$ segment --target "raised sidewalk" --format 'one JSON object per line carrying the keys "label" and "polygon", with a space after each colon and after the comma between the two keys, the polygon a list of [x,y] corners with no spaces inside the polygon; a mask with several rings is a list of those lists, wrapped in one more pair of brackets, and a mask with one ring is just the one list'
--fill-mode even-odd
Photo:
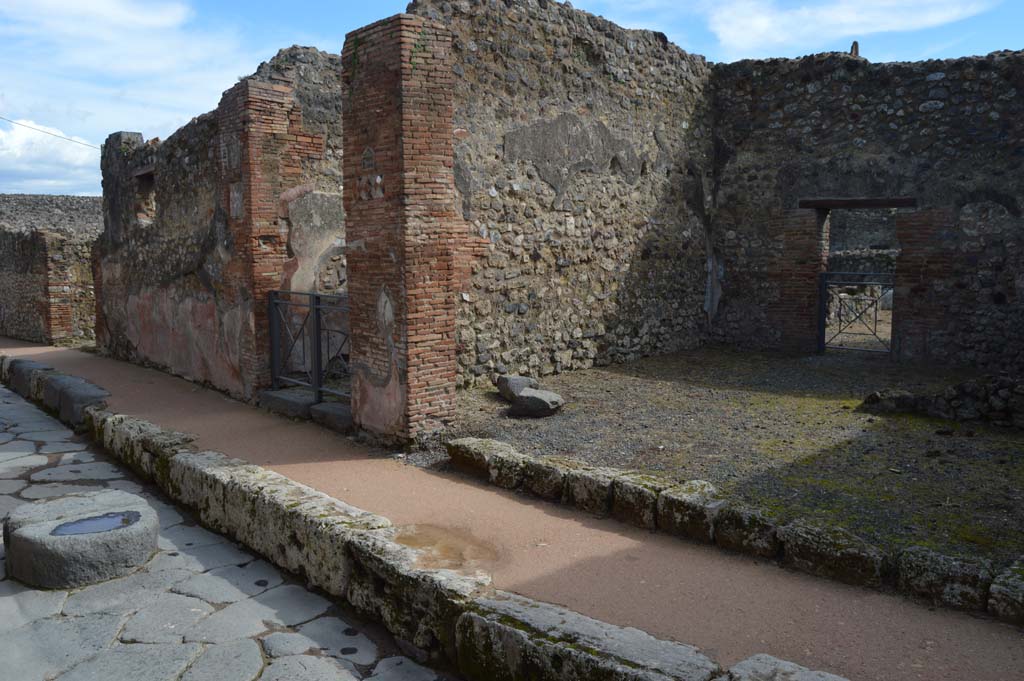
{"label": "raised sidewalk", "polygon": [[562,605],[595,618],[699,646],[724,666],[762,652],[855,679],[1002,679],[1024,667],[1024,640],[1019,629],[954,612],[935,611],[895,597],[784,571],[773,565],[625,527],[615,521],[592,519],[570,510],[510,494],[459,477],[442,475],[399,463],[312,424],[290,422],[162,373],[72,350],[50,348],[0,339],[1,352],[41,361],[67,373],[85,377],[110,390],[109,409],[198,435],[197,445],[265,466],[356,506],[388,517],[397,525],[429,525],[440,529],[423,535],[444,544],[444,554],[474,556],[492,575],[496,587]]}

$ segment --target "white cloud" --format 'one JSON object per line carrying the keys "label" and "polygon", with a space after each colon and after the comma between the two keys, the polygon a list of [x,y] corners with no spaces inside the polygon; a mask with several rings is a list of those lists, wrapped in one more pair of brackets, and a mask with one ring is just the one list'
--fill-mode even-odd
{"label": "white cloud", "polygon": [[[98,149],[91,148],[23,127],[2,123],[8,129],[0,128],[0,190],[7,193],[46,193],[95,194],[98,187],[100,172],[100,153]],[[58,129],[41,125],[30,120],[20,120],[19,123],[44,130],[55,135],[68,136]],[[78,137],[71,138],[89,144],[95,143]]]}
{"label": "white cloud", "polygon": [[793,7],[782,7],[772,0],[724,0],[705,6],[709,27],[727,53],[736,56],[750,56],[777,53],[783,48],[791,52],[792,48],[815,49],[842,38],[855,39],[878,33],[913,31],[937,27],[974,16],[996,5],[996,0],[830,0],[826,2],[805,2]]}
{"label": "white cloud", "polygon": [[[0,114],[13,119],[33,119],[100,142],[111,132],[129,130],[164,138],[195,116],[215,108],[222,92],[233,85],[238,77],[252,72],[261,60],[271,56],[248,49],[236,30],[200,28],[192,5],[176,0],[0,0],[0,93]],[[17,179],[17,186],[40,191],[55,191],[66,182],[59,176],[45,176],[35,172]],[[0,165],[0,192],[13,190],[15,181],[10,167]],[[98,172],[91,191],[100,192]]]}

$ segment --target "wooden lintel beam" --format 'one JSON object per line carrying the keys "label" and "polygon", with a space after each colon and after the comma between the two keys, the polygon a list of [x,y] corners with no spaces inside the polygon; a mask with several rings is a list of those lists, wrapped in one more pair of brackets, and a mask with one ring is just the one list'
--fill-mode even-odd
{"label": "wooden lintel beam", "polygon": [[895,198],[835,198],[801,199],[798,204],[799,208],[814,209],[875,209],[898,208],[918,208],[918,202],[916,198],[910,197],[899,197]]}

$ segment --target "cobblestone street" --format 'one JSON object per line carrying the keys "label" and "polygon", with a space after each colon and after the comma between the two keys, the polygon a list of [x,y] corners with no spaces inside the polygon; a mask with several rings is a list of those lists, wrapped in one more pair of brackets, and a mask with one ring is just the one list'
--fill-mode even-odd
{"label": "cobblestone street", "polygon": [[31,501],[107,488],[123,490],[145,497],[160,517],[160,550],[142,569],[126,577],[72,591],[37,591],[8,578],[4,564],[0,562],[0,677],[14,681],[101,679],[105,681],[330,681],[369,679],[380,681],[433,681],[438,674],[399,655],[393,639],[378,629],[367,627],[332,603],[221,536],[203,529],[152,490],[133,481],[132,475],[94,451],[70,430],[9,390],[0,387],[0,516]]}

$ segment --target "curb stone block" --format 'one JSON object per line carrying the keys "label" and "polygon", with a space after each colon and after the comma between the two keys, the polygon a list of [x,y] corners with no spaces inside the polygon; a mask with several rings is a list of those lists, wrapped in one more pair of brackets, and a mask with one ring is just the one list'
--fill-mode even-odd
{"label": "curb stone block", "polygon": [[537,459],[530,456],[523,464],[523,489],[533,495],[548,501],[560,502],[564,496],[566,474],[572,467],[554,459]]}
{"label": "curb stone block", "polygon": [[451,462],[457,470],[488,481],[492,484],[507,489],[516,489],[522,485],[524,465],[530,458],[519,453],[510,445],[495,440],[475,438],[464,438],[448,442],[447,449]]}
{"label": "curb stone block", "polygon": [[658,498],[658,526],[662,531],[677,536],[714,544],[714,521],[719,511],[726,503],[718,497],[716,488],[708,482],[700,480],[692,480],[680,486],[663,491]]}
{"label": "curb stone block", "polygon": [[1013,624],[1024,625],[1024,557],[998,575],[991,586],[988,604],[988,609],[991,614],[1002,620]]}
{"label": "curb stone block", "polygon": [[923,547],[912,547],[903,551],[898,557],[899,581],[899,590],[906,594],[961,610],[985,610],[993,578],[991,562],[983,560],[950,557]]}
{"label": "curb stone block", "polygon": [[226,521],[224,491],[231,478],[231,469],[246,466],[246,462],[228,457],[218,452],[203,451],[205,452],[183,452],[169,459],[169,481],[178,492],[176,500],[195,511],[204,525],[219,532],[231,534],[230,529]]}
{"label": "curb stone block", "polygon": [[613,482],[612,501],[612,517],[620,521],[650,530],[656,529],[658,500],[661,493],[677,484],[672,481],[641,474],[626,474],[616,478]]}
{"label": "curb stone block", "polygon": [[0,353],[0,382],[7,383],[8,379],[8,365],[11,359],[5,354]]}
{"label": "curb stone block", "polygon": [[53,368],[31,360],[19,359],[14,359],[9,362],[8,369],[8,378],[11,389],[26,399],[32,399],[32,376],[34,372],[41,371],[46,372],[53,371]]}
{"label": "curb stone block", "polygon": [[388,532],[359,532],[350,534],[346,542],[350,566],[346,599],[355,609],[383,623],[393,635],[415,650],[414,656],[422,663],[441,650],[451,660],[456,659],[455,623],[477,593],[490,590],[490,580],[485,575],[467,576],[447,570],[423,570],[415,568],[418,551],[391,541]]}
{"label": "curb stone block", "polygon": [[716,681],[847,681],[847,679],[823,672],[812,671],[804,667],[763,654],[758,654],[735,665],[723,676],[719,677]]}
{"label": "curb stone block", "polygon": [[715,544],[722,548],[773,559],[778,557],[783,547],[778,539],[776,523],[761,512],[750,508],[725,504],[715,516],[714,533]]}
{"label": "curb stone block", "polygon": [[658,640],[637,629],[619,627],[592,619],[557,606],[538,602],[509,593],[499,592],[493,596],[476,599],[472,608],[459,618],[456,631],[459,671],[470,681],[510,680],[553,681],[588,681],[595,679],[622,681],[709,681],[720,673],[720,668],[697,649],[688,645]]}
{"label": "curb stone block", "polygon": [[599,516],[608,516],[611,510],[613,489],[613,481],[622,473],[614,469],[581,467],[566,472],[563,502],[580,510]]}
{"label": "curb stone block", "polygon": [[850,584],[880,588],[893,573],[886,556],[882,551],[843,529],[837,528],[824,529],[797,522],[778,528],[778,538],[783,544],[783,564],[809,574],[830,578]]}

